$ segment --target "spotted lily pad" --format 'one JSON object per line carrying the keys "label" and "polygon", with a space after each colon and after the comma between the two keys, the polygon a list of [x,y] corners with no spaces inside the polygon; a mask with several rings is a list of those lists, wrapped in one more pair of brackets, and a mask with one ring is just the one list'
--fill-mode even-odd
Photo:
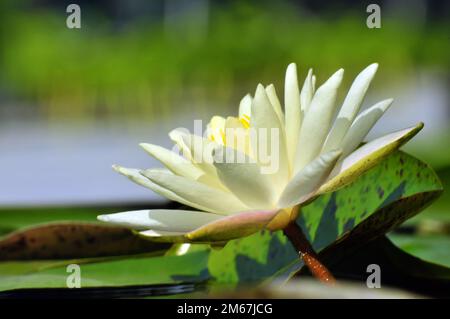
{"label": "spotted lily pad", "polygon": [[[324,195],[302,209],[297,221],[317,251],[323,255],[341,255],[345,246],[345,251],[356,250],[362,245],[384,235],[388,231],[420,211],[440,195],[442,189],[439,179],[429,166],[413,157],[402,152],[398,151],[363,175],[355,182],[333,193]],[[86,287],[134,285],[137,281],[140,285],[182,282],[197,282],[207,280],[211,283],[238,283],[261,282],[281,277],[286,278],[303,267],[296,252],[281,231],[274,232],[262,231],[250,236],[230,241],[225,247],[218,249],[193,245],[193,251],[181,256],[146,257],[138,259],[134,257],[124,260],[104,260],[83,265],[82,270],[87,277],[82,285]],[[9,262],[0,263],[0,290],[27,287],[65,287],[66,270],[65,265],[73,261],[67,260],[59,263],[29,269],[25,276],[15,273],[15,269],[19,269],[17,261],[13,266]],[[143,268],[152,270],[143,273]]]}
{"label": "spotted lily pad", "polygon": [[80,258],[110,256],[128,254],[133,254],[145,252],[162,252],[171,246],[167,244],[155,243],[144,240],[134,234],[131,230],[119,227],[107,226],[98,223],[76,222],[60,222],[31,227],[11,233],[0,240],[0,260],[56,259]]}
{"label": "spotted lily pad", "polygon": [[[339,241],[353,242],[355,248],[385,233],[421,211],[441,194],[442,186],[434,171],[426,164],[409,155],[399,151],[376,166],[353,183],[336,192],[322,196],[303,209],[297,220],[315,249],[319,252]],[[302,265],[298,258],[297,254],[281,231],[273,233],[264,231],[252,236],[232,241],[220,251],[213,251],[210,256],[208,265],[211,275],[219,282],[236,282],[259,281],[283,274],[287,275],[300,269]]]}

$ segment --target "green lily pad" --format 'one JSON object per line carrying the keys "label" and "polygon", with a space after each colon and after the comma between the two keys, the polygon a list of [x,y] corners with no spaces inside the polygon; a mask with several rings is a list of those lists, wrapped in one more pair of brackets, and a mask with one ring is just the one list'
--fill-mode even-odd
{"label": "green lily pad", "polygon": [[[335,250],[339,243],[344,243],[349,251],[358,249],[361,245],[381,236],[417,213],[440,195],[442,188],[439,180],[433,170],[427,165],[411,156],[399,151],[377,165],[353,183],[333,193],[321,196],[315,201],[302,209],[297,221],[318,252],[338,255],[342,252]],[[148,257],[142,258],[131,257],[123,260],[108,260],[90,262],[82,266],[82,279],[86,275],[85,285],[89,286],[151,284],[200,281],[208,279],[210,283],[238,283],[261,282],[277,277],[286,277],[302,268],[296,252],[281,231],[276,232],[262,231],[250,236],[231,241],[221,249],[202,248],[181,256]],[[31,270],[26,275],[13,273],[8,263],[0,263],[0,290],[27,287],[65,287],[65,265],[72,261],[68,260],[50,266]]]}
{"label": "green lily pad", "polygon": [[[318,252],[338,241],[346,240],[353,243],[355,248],[387,232],[416,214],[439,196],[442,191],[441,183],[432,169],[424,163],[402,152],[396,152],[351,184],[336,192],[322,196],[303,209],[297,221]],[[264,231],[252,236],[232,241],[221,250],[211,252],[208,265],[211,274],[218,282],[244,282],[265,280],[275,275],[287,275],[300,269],[303,265],[299,260],[297,254],[281,231],[273,233]]]}
{"label": "green lily pad", "polygon": [[403,234],[389,234],[389,238],[393,243],[406,252],[412,255],[427,261],[430,262],[450,267],[450,256],[449,252],[450,244],[450,237],[445,235],[423,235],[417,234],[413,235]]}
{"label": "green lily pad", "polygon": [[67,269],[68,264],[78,264],[80,268],[81,287],[108,287],[135,285],[148,285],[164,283],[201,282],[209,278],[204,266],[208,257],[208,252],[204,250],[182,256],[171,256],[149,257],[145,255],[141,256],[132,256],[126,259],[100,260],[96,262],[85,263],[81,260],[68,260],[60,261],[56,264],[52,261],[40,262],[39,269],[35,268],[28,272],[22,268],[17,272],[18,265],[30,264],[34,262],[0,262],[0,291],[16,289],[33,288],[67,288],[66,280],[71,273]]}

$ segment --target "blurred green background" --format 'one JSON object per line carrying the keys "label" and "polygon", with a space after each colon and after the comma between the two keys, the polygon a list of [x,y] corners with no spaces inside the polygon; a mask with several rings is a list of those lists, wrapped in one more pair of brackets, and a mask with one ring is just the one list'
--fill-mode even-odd
{"label": "blurred green background", "polygon": [[[320,83],[341,66],[346,70],[344,86],[346,90],[359,71],[374,61],[381,65],[364,104],[365,108],[381,98],[394,97],[396,102],[372,132],[373,136],[424,121],[426,129],[405,149],[435,167],[447,190],[450,186],[449,116],[449,1],[380,1],[382,28],[370,30],[366,25],[368,1],[227,1],[185,0],[77,1],[81,8],[81,29],[68,29],[66,7],[71,1],[0,1],[0,172],[3,176],[0,197],[0,223],[4,232],[33,222],[78,216],[83,219],[116,206],[162,204],[163,199],[126,181],[112,172],[110,165],[114,163],[138,167],[150,167],[157,164],[139,150],[137,143],[144,141],[170,146],[166,133],[171,129],[182,125],[192,130],[192,119],[207,119],[214,114],[225,115],[236,112],[239,99],[248,92],[253,93],[257,83],[273,83],[282,97],[284,72],[288,63],[297,62],[301,79],[312,66]],[[402,231],[392,235],[399,244],[431,260],[443,260],[449,266],[450,197],[446,191],[438,202],[404,226]],[[59,207],[96,207],[90,210],[59,209]]]}
{"label": "blurred green background", "polygon": [[225,106],[227,111],[234,108],[238,99],[248,91],[253,91],[257,82],[274,82],[281,89],[283,71],[289,62],[297,62],[304,77],[308,67],[313,67],[321,82],[338,68],[343,66],[348,73],[347,81],[370,62],[377,61],[381,66],[378,84],[388,81],[394,83],[417,73],[417,69],[437,69],[446,72],[449,66],[448,20],[433,17],[442,13],[437,1],[406,1],[404,6],[397,7],[399,1],[387,1],[382,10],[382,28],[369,30],[366,24],[366,3],[322,1],[211,1],[204,0],[132,1],[80,1],[83,27],[79,30],[65,28],[66,15],[64,1],[2,1],[1,16],[2,41],[1,50],[2,87],[7,98],[31,104],[43,118],[51,120],[67,120],[68,115],[73,119],[90,121],[121,117],[150,120],[173,115],[186,100],[193,101],[194,111],[209,113],[212,100],[216,107]]}

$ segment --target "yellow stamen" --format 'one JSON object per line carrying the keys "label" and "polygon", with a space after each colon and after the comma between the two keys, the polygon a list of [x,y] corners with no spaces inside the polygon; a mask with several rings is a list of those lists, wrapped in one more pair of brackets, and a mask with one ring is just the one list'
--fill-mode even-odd
{"label": "yellow stamen", "polygon": [[244,114],[245,115],[241,115],[243,116],[239,118],[240,122],[243,124],[244,128],[248,129],[250,126],[250,118],[249,116]]}
{"label": "yellow stamen", "polygon": [[219,134],[220,132],[222,138],[222,142],[225,146],[226,142],[225,133],[223,129],[219,129]]}

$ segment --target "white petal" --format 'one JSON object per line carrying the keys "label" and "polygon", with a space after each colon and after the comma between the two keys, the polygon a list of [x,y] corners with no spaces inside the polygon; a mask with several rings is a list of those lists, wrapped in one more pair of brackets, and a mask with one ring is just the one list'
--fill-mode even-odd
{"label": "white petal", "polygon": [[287,148],[289,161],[291,168],[293,165],[296,150],[298,143],[298,139],[302,118],[300,102],[300,94],[297,73],[297,68],[295,63],[290,63],[287,68],[285,79],[285,116],[286,138]]}
{"label": "white petal", "polygon": [[224,127],[225,128],[225,132],[226,134],[226,129],[245,129],[245,127],[239,119],[235,117],[230,117],[232,116],[228,117],[227,116]]}
{"label": "white petal", "polygon": [[[178,155],[175,153],[158,146],[150,144],[143,143],[139,144],[151,155],[160,161],[172,172],[177,175],[186,177],[195,180],[199,181],[207,185],[221,189],[226,189],[219,181],[215,172],[213,175],[209,175],[200,168],[195,164]],[[182,143],[187,147],[184,142]]]}
{"label": "white petal", "polygon": [[378,120],[384,113],[389,107],[392,103],[394,99],[387,99],[376,104],[362,112],[354,121],[347,133],[342,142],[342,148],[343,152],[342,156],[345,157],[355,150],[363,140],[368,133]]}
{"label": "white petal", "polygon": [[312,100],[310,105],[310,109],[306,115],[301,128],[296,154],[296,157],[294,165],[294,173],[298,172],[317,156],[319,155],[331,125],[332,120],[335,113],[337,92],[342,80],[344,71],[341,69],[334,74],[320,87],[319,87]]}
{"label": "white petal", "polygon": [[185,232],[163,231],[161,230],[145,230],[138,233],[142,236],[151,238],[152,241],[163,242],[175,243],[178,242],[186,242],[186,240],[183,236],[188,233],[186,232]]}
{"label": "white petal", "polygon": [[225,125],[226,119],[220,116],[213,116],[207,126],[208,133],[208,138],[218,143],[222,144],[224,143]]}
{"label": "white petal", "polygon": [[151,229],[156,230],[182,232],[188,232],[214,221],[221,219],[224,216],[197,211],[179,210],[172,210],[156,209],[154,210],[142,210],[122,212],[118,213],[101,215],[97,217],[99,220],[121,226],[139,230]]}
{"label": "white petal", "polygon": [[277,191],[270,175],[265,174],[261,174],[261,169],[258,164],[243,153],[230,148],[218,147],[215,151],[215,165],[220,179],[227,187],[237,197],[246,205],[255,209],[260,209],[274,207],[274,203],[277,197]]}
{"label": "white petal", "polygon": [[182,236],[187,233],[185,232],[178,232],[170,231],[152,230],[145,230],[138,233],[144,236],[151,237],[166,237],[171,236],[169,237],[176,236]]}
{"label": "white petal", "polygon": [[140,174],[140,169],[128,168],[122,167],[118,165],[113,165],[113,169],[119,173],[127,177],[132,181],[139,185],[143,186],[152,190],[158,194],[167,198],[171,200],[179,202],[184,204],[189,205],[187,201],[185,201],[174,193],[167,190],[163,189],[146,178]]}
{"label": "white petal", "polygon": [[273,84],[269,84],[265,89],[270,102],[272,105],[275,111],[282,126],[283,128],[284,126],[284,115],[283,113],[281,104],[277,96],[277,94],[275,88]]}
{"label": "white petal", "polygon": [[176,144],[182,153],[184,157],[185,157],[190,160],[191,160],[191,153],[187,145],[184,143],[183,136],[189,134],[189,131],[184,129],[175,129],[168,133],[170,138]]}
{"label": "white petal", "polygon": [[303,202],[305,200],[316,190],[320,187],[321,183],[327,178],[341,154],[341,151],[331,151],[321,155],[307,165],[300,171],[293,178],[286,187],[279,199],[278,204],[278,208],[285,208],[292,207]]}
{"label": "white petal", "polygon": [[250,136],[249,131],[238,118],[234,117],[227,117],[225,124],[225,141],[226,141],[225,145],[232,148],[249,155],[251,154],[250,140]]}
{"label": "white petal", "polygon": [[217,143],[212,142],[200,136],[190,134],[188,130],[180,129],[175,129],[170,132],[169,136],[177,145],[183,152],[183,155],[186,157],[206,174],[213,176],[216,176],[215,167],[211,164],[213,163],[212,156],[212,152]]}
{"label": "white petal", "polygon": [[140,174],[140,169],[127,168],[116,165],[112,167],[119,173],[127,177],[132,181],[153,191],[158,194],[167,198],[185,205],[197,208],[197,209],[202,210],[209,211],[207,208],[202,206],[197,203],[192,202],[187,199],[180,196],[169,190],[158,185],[154,183],[144,176]]}
{"label": "white petal", "polygon": [[208,140],[202,137],[180,130],[173,130],[170,134],[171,138],[176,141],[177,145],[180,145],[180,148],[185,149],[192,164],[202,171],[204,174],[198,177],[197,180],[210,186],[220,189],[225,190],[225,188],[218,178],[217,173],[213,164],[212,152],[217,143]]}
{"label": "white petal", "polygon": [[248,94],[244,96],[240,102],[239,107],[239,118],[241,118],[245,115],[249,117],[251,116],[251,110],[252,98],[250,94]]}
{"label": "white petal", "polygon": [[242,211],[249,209],[243,204],[233,195],[224,191],[211,187],[199,182],[193,181],[183,177],[169,174],[155,170],[146,170],[141,172],[141,174],[148,178],[152,182],[188,201],[196,205],[190,205],[199,209],[220,214],[230,214]]}
{"label": "white petal", "polygon": [[355,79],[349,91],[337,116],[336,121],[329,134],[323,148],[324,152],[341,147],[341,143],[346,133],[360,109],[363,100],[371,82],[378,68],[378,64],[374,63],[365,68]]}
{"label": "white petal", "polygon": [[388,134],[374,140],[362,146],[339,162],[338,162],[325,183],[321,187],[318,193],[323,193],[333,191],[351,182],[403,145],[419,132],[423,127],[423,123],[420,123],[416,126],[412,127]]}
{"label": "white petal", "polygon": [[367,67],[357,76],[352,84],[344,101],[338,116],[347,118],[352,121],[356,116],[359,111],[362,102],[368,89],[370,84],[374,77],[377,71],[378,67],[378,63],[373,63]]}
{"label": "white petal", "polygon": [[149,154],[161,162],[171,171],[175,174],[196,180],[204,173],[189,161],[175,153],[164,148],[156,145],[145,143],[141,143],[140,146]]}
{"label": "white petal", "polygon": [[264,87],[260,84],[258,85],[252,105],[252,114],[250,126],[252,130],[251,139],[251,145],[254,156],[260,166],[263,167],[265,173],[271,174],[273,179],[277,186],[283,188],[288,179],[289,171],[286,147],[285,133],[277,116],[266,94]]}
{"label": "white petal", "polygon": [[200,136],[195,135],[191,134],[185,134],[181,136],[184,143],[188,148],[190,152],[193,163],[207,174],[215,177],[216,173],[213,163],[212,152],[218,144],[210,141]]}
{"label": "white petal", "polygon": [[309,69],[308,73],[303,85],[300,95],[301,110],[304,117],[309,108],[312,98],[314,94],[314,89],[312,81],[312,69]]}

